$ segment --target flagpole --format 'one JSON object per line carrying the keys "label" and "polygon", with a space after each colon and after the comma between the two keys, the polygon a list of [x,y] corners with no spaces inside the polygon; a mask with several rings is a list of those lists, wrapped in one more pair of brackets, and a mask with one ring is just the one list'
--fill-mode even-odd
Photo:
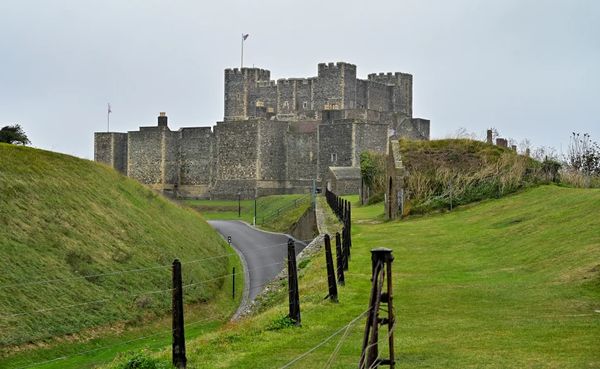
{"label": "flagpole", "polygon": [[241,68],[239,69],[243,68],[243,59],[244,43],[244,34],[242,34],[241,41]]}
{"label": "flagpole", "polygon": [[107,114],[107,132],[110,132],[110,109],[108,109]]}

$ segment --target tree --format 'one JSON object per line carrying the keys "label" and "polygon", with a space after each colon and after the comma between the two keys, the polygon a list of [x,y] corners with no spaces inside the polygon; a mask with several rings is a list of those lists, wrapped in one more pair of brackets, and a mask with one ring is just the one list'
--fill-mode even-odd
{"label": "tree", "polygon": [[567,160],[570,167],[586,175],[600,175],[600,145],[591,139],[590,135],[586,133],[582,135],[578,133],[573,132],[570,140],[569,149],[567,156]]}
{"label": "tree", "polygon": [[360,153],[360,160],[361,176],[364,184],[369,190],[369,201],[379,201],[382,199],[385,192],[386,170],[386,159],[385,155],[386,154],[368,151]]}
{"label": "tree", "polygon": [[30,144],[30,141],[25,133],[19,124],[14,124],[16,125],[11,125],[3,127],[0,131],[0,142],[3,143],[16,144],[25,145]]}

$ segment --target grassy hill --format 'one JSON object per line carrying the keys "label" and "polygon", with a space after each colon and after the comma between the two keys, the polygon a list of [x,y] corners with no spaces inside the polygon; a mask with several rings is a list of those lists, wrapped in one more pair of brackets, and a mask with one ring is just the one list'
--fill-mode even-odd
{"label": "grassy hill", "polygon": [[0,344],[5,352],[12,350],[6,346],[37,342],[53,337],[119,322],[133,324],[146,321],[169,310],[171,305],[170,290],[171,279],[170,265],[175,258],[182,260],[184,284],[197,283],[184,291],[187,303],[210,301],[223,285],[223,278],[215,278],[226,274],[229,269],[231,250],[196,212],[173,204],[137,183],[100,164],[60,154],[29,148],[0,144],[0,332]]}
{"label": "grassy hill", "polygon": [[[307,353],[289,368],[321,368],[333,357],[331,368],[355,367],[358,361],[365,319],[360,319],[347,329],[343,327],[367,309],[370,289],[370,249],[383,246],[393,249],[395,260],[393,267],[395,306],[398,326],[395,331],[397,368],[599,368],[598,341],[600,325],[600,190],[571,189],[554,186],[540,186],[517,194],[462,207],[450,213],[438,214],[396,222],[382,222],[378,220],[383,208],[379,205],[353,208],[353,241],[352,258],[345,286],[339,289],[339,304],[323,300],[327,287],[323,253],[319,254],[302,270],[299,288],[302,314],[302,328],[288,327],[282,318],[287,312],[286,291],[274,297],[275,305],[260,314],[188,342],[188,368],[279,368]],[[169,351],[165,350],[158,358],[168,362]],[[384,357],[387,351],[384,342],[379,350]],[[385,342],[385,332],[380,337]]]}
{"label": "grassy hill", "polygon": [[465,139],[451,139],[424,141],[403,140],[399,141],[403,163],[410,174],[407,180],[407,191],[409,198],[405,211],[412,213],[425,213],[432,210],[445,209],[491,198],[497,198],[534,185],[549,182],[547,168],[533,159],[518,154],[513,150],[477,141]]}

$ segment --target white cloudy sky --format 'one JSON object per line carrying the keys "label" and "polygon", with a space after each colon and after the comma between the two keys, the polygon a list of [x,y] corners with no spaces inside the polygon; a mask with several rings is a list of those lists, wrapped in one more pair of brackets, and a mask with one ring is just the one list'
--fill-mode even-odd
{"label": "white cloudy sky", "polygon": [[461,126],[482,136],[489,125],[497,128],[503,136],[520,140],[527,137],[536,145],[566,149],[571,131],[589,132],[600,142],[600,1],[568,0],[561,1],[505,0],[290,1],[278,0],[262,1],[104,0],[0,0],[0,126],[20,122],[35,146],[89,158],[93,158],[93,131],[106,130],[106,103],[112,104],[111,129],[118,131],[136,130],[139,125],[154,124],[159,111],[167,111],[171,128],[196,125],[212,125],[223,117],[223,68],[239,66],[240,33],[250,33],[245,52],[245,64],[271,69],[273,78],[314,76],[319,62],[346,61],[356,64],[361,78],[372,72],[404,71],[414,75],[414,115],[432,120],[432,137],[452,136]]}

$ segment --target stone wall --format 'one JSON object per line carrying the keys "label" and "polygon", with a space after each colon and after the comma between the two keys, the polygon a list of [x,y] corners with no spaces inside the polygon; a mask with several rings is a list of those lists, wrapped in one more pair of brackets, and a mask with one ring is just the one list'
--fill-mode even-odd
{"label": "stone wall", "polygon": [[387,149],[388,133],[388,125],[379,123],[370,123],[356,123],[354,126],[354,157],[353,166],[358,167],[360,166],[360,153],[367,151],[372,151],[385,154]]}
{"label": "stone wall", "polygon": [[258,140],[258,121],[241,121],[237,122],[218,122],[214,128],[215,142],[216,146],[215,155],[215,166],[213,188],[210,196],[224,197],[228,195],[235,197],[238,192],[242,192],[245,198],[253,197],[257,178],[258,156],[257,144]]}
{"label": "stone wall", "polygon": [[140,127],[140,131],[132,131],[128,132],[128,146],[127,175],[145,184],[158,184],[163,183],[162,176],[162,152],[161,148],[163,144],[162,137],[162,132],[166,129],[159,127]]}
{"label": "stone wall", "polygon": [[390,139],[388,146],[388,153],[386,157],[386,192],[384,198],[385,215],[387,219],[392,219],[401,218],[403,214],[403,202],[405,182],[407,174],[403,165],[400,150],[398,139]]}
{"label": "stone wall", "polygon": [[284,121],[259,121],[257,125],[258,129],[258,142],[257,142],[259,154],[258,169],[257,179],[267,181],[280,181],[283,182],[276,185],[279,187],[285,187],[284,183],[285,179],[286,165],[285,156],[286,158],[285,136],[289,123]]}
{"label": "stone wall", "polygon": [[351,121],[337,121],[339,122],[328,124],[321,124],[318,128],[319,150],[319,156],[318,179],[320,181],[326,177],[329,166],[353,166],[353,129],[354,123]]}
{"label": "stone wall", "polygon": [[417,118],[413,118],[399,114],[391,118],[394,122],[392,125],[394,132],[395,136],[416,140],[428,140],[430,136],[430,121],[425,119]]}
{"label": "stone wall", "polygon": [[291,236],[298,240],[309,240],[313,238],[319,234],[317,227],[315,210],[311,206],[298,220],[292,227],[289,232]]}
{"label": "stone wall", "polygon": [[213,144],[214,138],[211,127],[196,127],[194,128],[182,128],[180,131],[179,145],[180,151],[180,166],[179,170],[180,174],[179,183],[180,186],[193,185],[200,185],[209,186],[213,167]]}
{"label": "stone wall", "polygon": [[96,132],[94,136],[94,160],[108,165],[112,167],[123,174],[127,174],[127,133],[107,132]]}
{"label": "stone wall", "polygon": [[303,181],[310,182],[317,177],[318,152],[319,148],[317,135],[318,123],[313,121],[301,122],[290,125],[289,129],[286,135],[286,158],[285,162],[287,163],[286,174],[287,180],[296,182]]}

